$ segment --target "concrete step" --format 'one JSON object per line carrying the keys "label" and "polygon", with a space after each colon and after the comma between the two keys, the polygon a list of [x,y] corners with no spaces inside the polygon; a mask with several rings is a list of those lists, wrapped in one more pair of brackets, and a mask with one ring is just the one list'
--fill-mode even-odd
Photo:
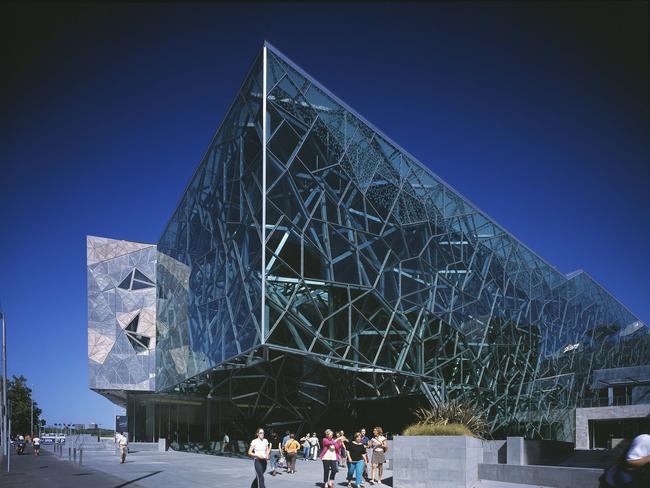
{"label": "concrete step", "polygon": [[478,466],[478,479],[517,484],[558,488],[598,488],[600,484],[600,478],[603,471],[599,469],[557,466],[519,465],[497,464],[482,464]]}
{"label": "concrete step", "polygon": [[488,480],[479,480],[478,484],[475,484],[473,488],[551,488],[542,485],[538,485],[522,484],[505,482]]}

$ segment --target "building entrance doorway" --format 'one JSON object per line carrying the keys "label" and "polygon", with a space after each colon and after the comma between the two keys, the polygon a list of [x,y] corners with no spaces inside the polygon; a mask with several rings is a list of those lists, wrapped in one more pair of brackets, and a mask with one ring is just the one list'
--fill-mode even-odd
{"label": "building entrance doorway", "polygon": [[650,418],[627,418],[625,419],[589,420],[589,444],[590,449],[610,449],[616,446],[622,439],[630,440],[640,434],[650,432]]}

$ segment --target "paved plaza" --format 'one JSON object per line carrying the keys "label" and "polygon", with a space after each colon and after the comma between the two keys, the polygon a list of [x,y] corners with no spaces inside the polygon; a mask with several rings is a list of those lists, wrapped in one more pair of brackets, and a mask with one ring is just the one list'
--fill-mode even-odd
{"label": "paved plaza", "polygon": [[[122,482],[110,486],[149,487],[171,486],[235,488],[249,488],[254,478],[253,462],[246,459],[169,451],[164,453],[147,451],[133,452],[129,454],[125,464],[119,464],[117,454],[112,451],[83,451],[83,468],[89,471],[94,470],[119,478]],[[322,464],[318,461],[307,461],[297,460],[296,474],[283,473],[273,477],[266,473],[265,480],[268,488],[310,487],[322,486]],[[340,470],[336,478],[335,486],[346,486],[344,471]],[[392,486],[392,472],[387,470],[383,486]],[[66,460],[58,460],[52,459],[52,463],[71,464]],[[96,488],[101,485],[91,485]]]}
{"label": "paved plaza", "polygon": [[[164,453],[144,451],[130,453],[125,464],[119,464],[117,453],[111,450],[92,451],[84,450],[82,466],[56,456],[51,452],[51,447],[43,449],[40,457],[33,456],[28,445],[27,454],[20,456],[13,454],[11,459],[12,473],[0,472],[0,487],[5,488],[27,487],[32,488],[123,488],[192,487],[247,488],[251,486],[254,476],[251,460],[234,458],[170,451]],[[271,477],[268,473],[265,477],[267,488],[310,487],[322,487],[322,464],[317,461],[298,461],[295,475],[284,473]],[[483,480],[477,483],[474,488],[546,488],[539,485],[525,485]],[[335,486],[346,487],[345,476],[342,469],[337,475]],[[383,486],[392,486],[392,471],[387,470]]]}
{"label": "paved plaza", "polygon": [[13,453],[11,457],[11,473],[6,473],[6,459],[2,459],[0,474],[0,488],[85,488],[89,487],[96,488],[136,488],[141,485],[126,482],[124,478],[112,475],[69,462],[56,459],[51,452],[41,449],[41,456],[33,456],[31,446],[27,446],[25,454],[20,456]]}

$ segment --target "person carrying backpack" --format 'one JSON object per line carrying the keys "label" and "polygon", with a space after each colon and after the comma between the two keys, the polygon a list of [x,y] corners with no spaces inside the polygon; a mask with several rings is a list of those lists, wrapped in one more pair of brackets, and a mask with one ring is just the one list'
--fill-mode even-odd
{"label": "person carrying backpack", "polygon": [[604,485],[611,488],[645,488],[650,486],[650,435],[646,434],[642,434],[635,437],[627,451],[616,464],[608,469],[604,476]]}

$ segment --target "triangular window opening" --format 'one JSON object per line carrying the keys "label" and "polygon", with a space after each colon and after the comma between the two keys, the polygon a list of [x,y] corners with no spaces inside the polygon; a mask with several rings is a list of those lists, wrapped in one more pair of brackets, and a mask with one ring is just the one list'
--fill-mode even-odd
{"label": "triangular window opening", "polygon": [[154,285],[153,281],[149,279],[149,278],[136,268],[134,268],[134,279],[152,285]]}
{"label": "triangular window opening", "polygon": [[132,346],[136,352],[141,352],[146,350],[149,348],[150,338],[138,334],[134,334],[126,332],[127,338]]}
{"label": "triangular window opening", "polygon": [[150,338],[137,333],[137,329],[139,321],[139,312],[129,323],[124,330],[128,340],[136,352],[142,352],[148,349],[150,342]]}
{"label": "triangular window opening", "polygon": [[119,288],[131,291],[144,289],[151,288],[155,286],[154,282],[136,268],[133,269],[118,286]]}
{"label": "triangular window opening", "polygon": [[118,286],[118,287],[122,289],[129,290],[131,289],[131,283],[133,274],[131,271]]}
{"label": "triangular window opening", "polygon": [[139,320],[139,316],[140,314],[138,313],[125,328],[125,331],[136,333]]}

